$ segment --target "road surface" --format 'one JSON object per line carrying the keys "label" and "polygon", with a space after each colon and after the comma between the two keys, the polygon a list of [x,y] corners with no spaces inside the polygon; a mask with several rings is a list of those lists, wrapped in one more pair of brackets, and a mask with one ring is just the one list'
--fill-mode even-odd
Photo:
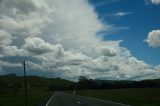
{"label": "road surface", "polygon": [[127,105],[119,103],[111,102],[109,101],[101,100],[93,98],[86,97],[80,96],[69,94],[64,93],[60,92],[56,92],[50,99],[46,105],[47,106],[130,106],[128,105]]}

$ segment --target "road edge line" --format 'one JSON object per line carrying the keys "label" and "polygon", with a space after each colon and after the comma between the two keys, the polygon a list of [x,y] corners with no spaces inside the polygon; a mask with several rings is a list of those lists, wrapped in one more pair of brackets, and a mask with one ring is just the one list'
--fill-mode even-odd
{"label": "road edge line", "polygon": [[57,93],[54,93],[48,101],[45,106],[48,106],[50,102],[55,95]]}
{"label": "road edge line", "polygon": [[84,98],[93,99],[100,101],[108,102],[118,104],[126,106],[132,106],[130,105],[117,102],[109,101],[103,99],[99,99],[91,97],[85,96],[76,95],[74,96],[79,96]]}

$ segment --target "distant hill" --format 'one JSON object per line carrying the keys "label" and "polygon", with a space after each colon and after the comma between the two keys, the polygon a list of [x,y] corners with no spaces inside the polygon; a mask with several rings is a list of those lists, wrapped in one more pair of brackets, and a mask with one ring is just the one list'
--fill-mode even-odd
{"label": "distant hill", "polygon": [[14,73],[12,73],[5,75],[0,75],[2,76],[11,77],[18,76]]}
{"label": "distant hill", "polygon": [[153,88],[160,87],[160,79],[151,79],[138,81],[124,80],[102,80],[98,79],[92,80],[94,79],[88,79],[84,77],[81,77],[80,81],[78,83],[78,89],[114,89],[129,88]]}
{"label": "distant hill", "polygon": [[[56,88],[65,89],[69,89],[73,88],[74,84],[74,82],[59,78],[48,78],[36,76],[27,76],[27,85],[30,87],[44,87],[50,89],[58,89]],[[2,75],[0,76],[0,80],[1,80],[9,85],[17,84],[22,86],[23,88],[24,84],[24,77],[22,76],[16,76],[16,74],[12,74],[14,73],[6,75]]]}
{"label": "distant hill", "polygon": [[[59,78],[48,78],[36,76],[27,76],[27,86],[30,87],[39,87],[44,88],[50,90],[63,90],[84,89],[109,89],[126,88],[145,88],[156,87],[160,87],[160,79],[151,79],[139,81],[121,80],[122,81],[116,80],[102,80],[98,79],[94,80],[85,78],[86,77],[82,78],[79,82],[74,82],[67,80]],[[1,75],[0,78],[0,86],[6,86],[8,85],[11,89],[13,86],[24,87],[24,77],[22,76],[15,76],[17,75],[13,73],[11,74],[5,75]]]}
{"label": "distant hill", "polygon": [[160,79],[150,79],[138,81],[124,80],[102,80],[96,79],[98,80],[94,80],[94,81],[97,85],[98,86],[102,88],[142,88],[147,87],[145,88],[156,87],[160,87]]}
{"label": "distant hill", "polygon": [[108,83],[130,83],[143,82],[147,82],[160,83],[160,79],[149,79],[137,81],[131,80],[105,80],[95,79],[94,81],[98,83],[99,84],[106,83],[110,84]]}

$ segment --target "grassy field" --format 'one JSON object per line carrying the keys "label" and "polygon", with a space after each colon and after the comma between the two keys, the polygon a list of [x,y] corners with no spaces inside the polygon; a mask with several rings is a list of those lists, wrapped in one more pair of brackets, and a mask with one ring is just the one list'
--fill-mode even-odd
{"label": "grassy field", "polygon": [[[53,93],[43,89],[44,88],[29,88],[28,91],[28,106],[44,106],[45,102],[46,103]],[[25,100],[24,93],[24,89],[21,89],[19,92],[15,93],[11,92],[6,94],[1,94],[0,97],[0,106],[25,106],[24,102],[25,104],[24,98]]]}
{"label": "grassy field", "polygon": [[[118,102],[126,104],[130,104],[132,106],[160,106],[160,88],[132,88],[128,89],[117,89],[99,90],[82,90],[77,92],[78,95],[86,96],[95,98],[102,99],[110,101]],[[43,88],[28,88],[28,106],[44,106],[53,93],[53,92],[48,91]],[[24,89],[21,89],[19,92],[15,93],[9,92],[11,93],[5,94],[1,94],[0,97],[0,106],[24,106]]]}
{"label": "grassy field", "polygon": [[103,90],[90,90],[78,91],[77,94],[79,95],[91,97],[107,100],[111,101],[118,102],[126,104],[130,104],[132,106],[160,106],[160,88],[133,88],[129,89],[119,89]]}

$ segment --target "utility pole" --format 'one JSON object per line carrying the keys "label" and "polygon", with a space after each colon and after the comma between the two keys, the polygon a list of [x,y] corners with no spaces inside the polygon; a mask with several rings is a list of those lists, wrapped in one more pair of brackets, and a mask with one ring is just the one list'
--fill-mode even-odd
{"label": "utility pole", "polygon": [[27,82],[26,73],[25,60],[24,62],[24,82],[25,94],[25,106],[27,106]]}

